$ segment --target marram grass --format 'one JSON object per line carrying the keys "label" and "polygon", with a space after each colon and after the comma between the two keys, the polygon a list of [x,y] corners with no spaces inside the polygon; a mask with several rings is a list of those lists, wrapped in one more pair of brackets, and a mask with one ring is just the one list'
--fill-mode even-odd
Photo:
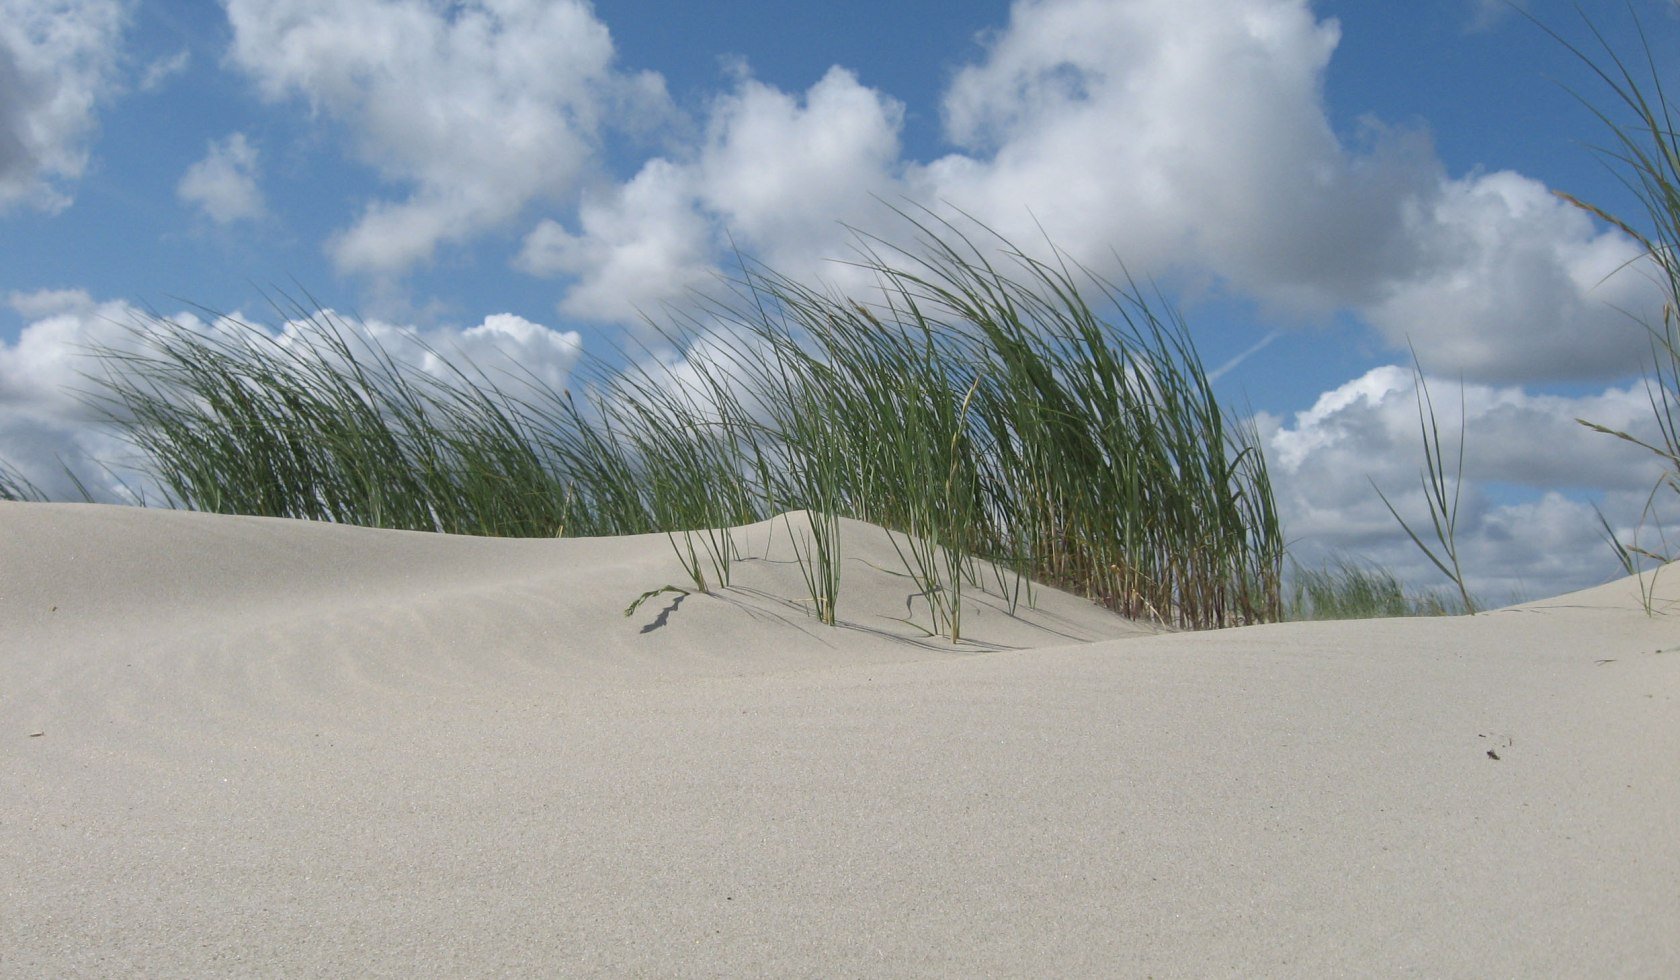
{"label": "marram grass", "polygon": [[699,589],[727,586],[732,544],[715,529],[805,509],[813,518],[797,538],[815,613],[831,624],[844,604],[836,517],[852,517],[889,528],[937,631],[959,639],[963,590],[978,585],[978,557],[1022,578],[997,582],[1018,596],[1024,579],[1079,592],[1123,614],[1196,629],[1279,619],[1282,542],[1266,464],[1253,427],[1233,422],[1218,403],[1183,324],[1157,300],[993,242],[995,253],[944,227],[918,226],[918,247],[906,251],[864,238],[857,264],[875,283],[867,294],[840,295],[745,263],[727,296],[684,321],[659,325],[664,341],[685,355],[679,372],[658,358],[631,358],[627,369],[587,359],[559,392],[527,378],[497,380],[461,361],[447,382],[419,372],[328,315],[297,310],[306,342],[279,343],[262,329],[229,323],[205,334],[159,319],[137,328],[137,349],[101,351],[105,372],[93,400],[133,443],[173,507],[471,534],[537,536],[667,532]]}
{"label": "marram grass", "polygon": [[1680,112],[1668,96],[1663,81],[1667,67],[1660,63],[1636,15],[1634,21],[1641,44],[1638,56],[1629,59],[1619,55],[1583,12],[1582,19],[1603,53],[1597,58],[1541,24],[1544,30],[1574,54],[1613,96],[1603,110],[1583,98],[1605,127],[1611,140],[1599,152],[1645,211],[1643,229],[1571,194],[1556,192],[1563,199],[1616,227],[1639,245],[1665,298],[1660,323],[1647,322],[1652,356],[1645,384],[1658,435],[1649,440],[1582,418],[1578,423],[1645,449],[1660,459],[1663,472],[1652,488],[1632,541],[1619,539],[1601,514],[1599,519],[1620,562],[1629,574],[1638,574],[1649,612],[1652,584],[1645,579],[1642,562],[1666,563],[1680,558],[1668,545],[1660,523],[1653,530],[1663,545],[1658,549],[1638,541],[1646,520],[1655,520],[1659,497],[1680,492]]}
{"label": "marram grass", "polygon": [[1315,568],[1295,567],[1285,590],[1284,618],[1291,621],[1364,619],[1429,616],[1455,616],[1474,612],[1478,604],[1473,597],[1467,605],[1462,595],[1447,595],[1437,592],[1417,592],[1406,589],[1392,572],[1380,566],[1339,557]]}

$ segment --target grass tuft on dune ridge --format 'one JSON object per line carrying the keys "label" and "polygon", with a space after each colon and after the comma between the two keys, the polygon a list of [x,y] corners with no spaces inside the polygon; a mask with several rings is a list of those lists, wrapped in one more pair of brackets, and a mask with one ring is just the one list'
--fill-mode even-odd
{"label": "grass tuft on dune ridge", "polygon": [[448,377],[422,373],[331,316],[291,309],[295,332],[284,344],[259,327],[227,322],[203,333],[160,319],[136,326],[135,349],[98,351],[106,370],[92,399],[141,454],[173,507],[469,534],[535,536],[668,532],[698,586],[727,585],[732,543],[710,530],[800,509],[813,512],[804,548],[814,610],[830,623],[842,598],[832,518],[846,515],[890,529],[938,632],[960,638],[962,591],[975,586],[980,557],[1033,581],[1081,593],[1123,614],[1198,629],[1279,619],[1283,538],[1257,433],[1222,411],[1182,321],[1131,283],[1119,288],[1063,261],[1038,261],[989,233],[984,248],[948,224],[914,224],[918,239],[908,250],[860,234],[857,266],[874,284],[865,294],[841,295],[744,262],[725,299],[657,330],[680,358],[631,357],[627,368],[588,358],[559,392],[530,378],[495,380],[469,363],[433,353]]}
{"label": "grass tuft on dune ridge", "polygon": [[[1576,10],[1602,54],[1596,57],[1535,18],[1528,18],[1576,57],[1611,95],[1608,109],[1577,93],[1576,97],[1601,121],[1611,139],[1597,150],[1645,211],[1645,229],[1565,191],[1553,191],[1559,198],[1618,229],[1639,245],[1665,298],[1660,323],[1642,321],[1649,334],[1651,355],[1646,378],[1646,391],[1658,434],[1652,441],[1588,419],[1576,418],[1578,424],[1645,449],[1661,460],[1664,471],[1651,489],[1639,523],[1630,540],[1621,539],[1601,512],[1598,517],[1608,541],[1626,573],[1637,576],[1650,613],[1655,579],[1664,564],[1679,560],[1656,517],[1658,497],[1680,492],[1680,123],[1662,80],[1664,73],[1636,12],[1628,7],[1640,42],[1638,60],[1622,57],[1585,12]],[[1660,546],[1639,541],[1650,521]]]}

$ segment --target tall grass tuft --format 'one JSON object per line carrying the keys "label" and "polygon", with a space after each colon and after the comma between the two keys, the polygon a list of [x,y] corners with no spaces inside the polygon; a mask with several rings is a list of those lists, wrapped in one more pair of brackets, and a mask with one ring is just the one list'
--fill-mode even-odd
{"label": "tall grass tuft", "polygon": [[159,318],[135,328],[135,350],[97,349],[107,371],[91,400],[145,456],[169,504],[214,512],[282,516],[394,528],[518,536],[551,535],[567,523],[567,491],[536,435],[535,420],[484,376],[453,368],[462,384],[451,385],[404,366],[370,336],[358,335],[328,314],[300,314],[301,330],[281,341],[257,327],[229,321],[204,334]]}
{"label": "tall grass tuft", "polygon": [[5,463],[0,461],[0,500],[11,501],[37,501],[46,499],[44,493],[35,485]]}
{"label": "tall grass tuft", "polygon": [[681,357],[586,358],[558,392],[526,377],[497,381],[467,363],[443,380],[420,372],[328,315],[295,311],[304,341],[279,342],[259,328],[229,323],[205,334],[156,320],[141,331],[135,352],[106,351],[98,404],[143,453],[172,504],[200,509],[473,534],[590,535],[667,531],[697,587],[726,586],[736,544],[717,529],[798,510],[811,515],[795,536],[816,616],[835,623],[840,588],[839,517],[872,521],[892,533],[935,631],[960,639],[963,590],[976,584],[976,559],[987,559],[1017,577],[1080,592],[1124,614],[1197,629],[1279,619],[1282,539],[1258,434],[1221,410],[1182,321],[1131,283],[1116,287],[1065,261],[1036,260],[987,232],[986,248],[945,223],[913,224],[918,234],[912,250],[860,235],[856,265],[874,285],[849,295],[796,281],[744,260],[723,298],[656,328]]}
{"label": "tall grass tuft", "polygon": [[1435,545],[1428,544],[1401,514],[1373,479],[1372,485],[1389,511],[1415,546],[1456,586],[1465,614],[1475,614],[1476,604],[1467,587],[1459,558],[1456,535],[1458,511],[1463,483],[1463,470],[1465,447],[1465,416],[1462,382],[1460,388],[1460,429],[1455,470],[1449,482],[1436,414],[1423,371],[1413,351],[1414,393],[1417,403],[1425,468],[1420,474],[1420,482],[1429,508]]}
{"label": "tall grass tuft", "polygon": [[[1646,230],[1562,191],[1559,197],[1613,225],[1638,243],[1652,262],[1666,297],[1660,325],[1646,323],[1651,336],[1653,364],[1646,387],[1659,435],[1654,442],[1584,419],[1576,419],[1580,424],[1644,448],[1664,461],[1665,473],[1651,489],[1644,515],[1651,516],[1657,498],[1666,492],[1680,493],[1680,134],[1675,107],[1667,98],[1659,67],[1644,30],[1634,16],[1641,44],[1641,64],[1628,64],[1589,20],[1585,23],[1604,55],[1597,59],[1541,23],[1540,27],[1579,58],[1613,94],[1617,109],[1606,111],[1581,98],[1607,128],[1612,142],[1600,152],[1642,204],[1648,224]],[[1630,572],[1636,570],[1638,556],[1662,562],[1674,561],[1680,555],[1662,554],[1633,542],[1622,543],[1605,524],[1614,552]]]}

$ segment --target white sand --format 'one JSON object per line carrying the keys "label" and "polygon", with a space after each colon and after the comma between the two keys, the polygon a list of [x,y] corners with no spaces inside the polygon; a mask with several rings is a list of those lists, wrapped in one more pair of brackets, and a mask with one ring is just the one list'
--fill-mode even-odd
{"label": "white sand", "polygon": [[726,594],[655,598],[628,620],[621,611],[640,591],[685,580],[666,539],[492,540],[99,506],[0,503],[0,975],[676,974],[681,975],[1680,975],[1680,568],[1659,581],[1667,615],[1646,616],[1633,581],[1471,618],[1266,626],[1213,633],[1156,635],[1057,592],[1013,618],[996,597],[973,597],[958,648],[903,623],[910,586],[881,530],[847,522],[840,630],[819,626],[796,606],[804,588],[780,521],[739,533],[750,555]]}

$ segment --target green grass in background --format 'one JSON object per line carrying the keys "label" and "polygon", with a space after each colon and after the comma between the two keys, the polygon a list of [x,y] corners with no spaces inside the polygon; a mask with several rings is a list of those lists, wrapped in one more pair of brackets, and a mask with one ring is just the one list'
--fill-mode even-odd
{"label": "green grass in background", "polygon": [[1467,607],[1460,596],[1409,590],[1386,568],[1343,557],[1332,560],[1317,568],[1293,567],[1288,578],[1284,602],[1284,618],[1290,621],[1364,619],[1418,616],[1462,615],[1474,611],[1477,605],[1474,600]]}

